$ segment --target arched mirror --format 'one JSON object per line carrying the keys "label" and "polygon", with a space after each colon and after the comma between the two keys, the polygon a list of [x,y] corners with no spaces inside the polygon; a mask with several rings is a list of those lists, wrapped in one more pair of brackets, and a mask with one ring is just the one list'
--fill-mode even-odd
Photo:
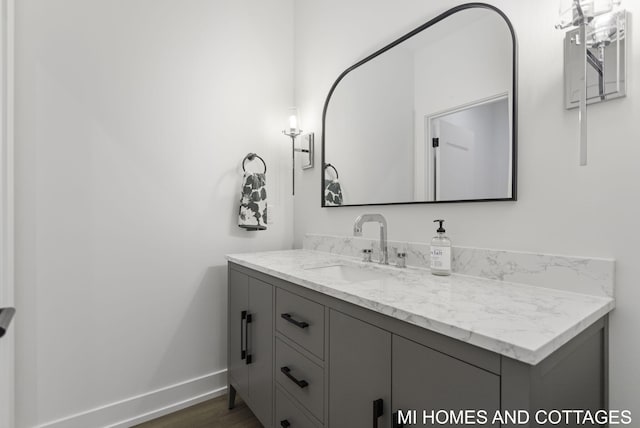
{"label": "arched mirror", "polygon": [[517,134],[516,49],[515,33],[509,20],[498,8],[480,3],[468,3],[448,10],[345,70],[333,84],[325,102],[323,114],[322,153],[323,170],[322,185],[322,206],[342,206],[448,202],[516,200],[516,138]]}

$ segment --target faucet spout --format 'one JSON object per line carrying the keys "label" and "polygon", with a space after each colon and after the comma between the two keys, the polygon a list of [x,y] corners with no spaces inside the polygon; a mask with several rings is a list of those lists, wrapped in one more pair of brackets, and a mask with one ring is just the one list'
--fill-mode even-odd
{"label": "faucet spout", "polygon": [[354,236],[362,236],[362,227],[364,223],[371,222],[377,222],[380,227],[380,247],[381,253],[380,264],[388,264],[388,256],[387,233],[387,222],[384,216],[380,214],[362,214],[355,219],[353,228]]}

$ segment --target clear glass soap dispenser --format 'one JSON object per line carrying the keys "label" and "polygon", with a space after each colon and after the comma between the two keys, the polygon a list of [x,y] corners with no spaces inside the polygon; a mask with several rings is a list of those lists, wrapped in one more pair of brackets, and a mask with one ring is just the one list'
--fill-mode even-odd
{"label": "clear glass soap dispenser", "polygon": [[445,235],[446,230],[443,227],[444,219],[438,219],[433,221],[439,223],[439,227],[437,230],[437,235],[431,240],[430,253],[430,265],[431,273],[435,275],[447,276],[451,274],[451,241]]}

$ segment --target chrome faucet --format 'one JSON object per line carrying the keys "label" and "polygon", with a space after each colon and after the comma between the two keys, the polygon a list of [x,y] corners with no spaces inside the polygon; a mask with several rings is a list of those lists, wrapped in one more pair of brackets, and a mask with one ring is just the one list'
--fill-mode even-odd
{"label": "chrome faucet", "polygon": [[354,232],[354,236],[362,236],[362,227],[364,223],[371,222],[378,222],[380,227],[380,243],[381,257],[379,263],[387,265],[388,263],[387,231],[387,220],[380,214],[362,214],[355,219],[353,230]]}

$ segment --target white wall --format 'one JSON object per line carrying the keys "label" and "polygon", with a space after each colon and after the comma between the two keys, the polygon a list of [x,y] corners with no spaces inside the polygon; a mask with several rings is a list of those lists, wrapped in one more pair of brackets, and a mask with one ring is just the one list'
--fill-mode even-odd
{"label": "white wall", "polygon": [[[611,317],[610,386],[612,408],[630,408],[640,419],[640,370],[636,367],[640,356],[640,343],[636,340],[640,314],[637,308],[640,303],[640,246],[640,204],[638,197],[640,186],[640,143],[640,85],[636,79],[640,66],[640,9],[640,2],[623,2],[632,13],[628,65],[628,97],[589,107],[589,166],[578,167],[577,112],[563,109],[563,33],[554,29],[558,10],[556,0],[493,0],[513,21],[519,42],[519,141],[518,202],[510,202],[399,206],[319,208],[319,171],[300,175],[295,203],[295,244],[299,248],[305,232],[351,235],[353,219],[364,211],[382,212],[389,220],[389,238],[425,242],[435,233],[430,219],[447,218],[447,230],[456,245],[616,258],[617,308]],[[388,0],[324,0],[296,0],[296,97],[308,129],[321,130],[321,109],[330,84],[349,64],[457,3],[447,0],[407,0],[400,3]],[[375,239],[376,231],[372,227],[364,232]]]}
{"label": "white wall", "polygon": [[[283,113],[293,100],[293,0],[245,0],[229,2],[202,0],[19,0],[17,6],[16,133],[17,212],[16,218],[17,332],[17,426],[87,427],[104,425],[217,390],[226,383],[226,253],[292,247],[292,210],[289,163],[290,147],[280,130]],[[266,232],[247,232],[236,227],[241,159],[249,150],[262,154],[269,166],[268,187],[275,223]],[[132,397],[174,385],[149,396]],[[78,417],[48,424],[73,415]]]}

